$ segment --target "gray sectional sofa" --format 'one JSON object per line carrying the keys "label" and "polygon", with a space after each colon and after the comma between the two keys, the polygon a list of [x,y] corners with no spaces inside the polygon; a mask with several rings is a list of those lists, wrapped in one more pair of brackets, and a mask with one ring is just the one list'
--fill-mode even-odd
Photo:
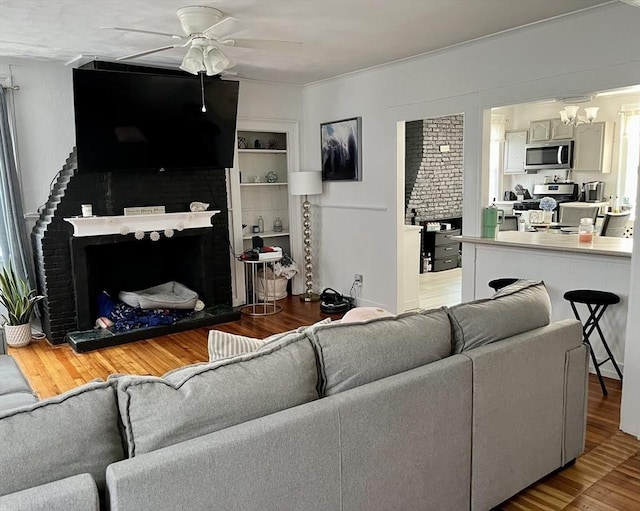
{"label": "gray sectional sofa", "polygon": [[118,375],[36,404],[0,413],[0,509],[129,510],[446,510],[488,510],[581,454],[584,444],[587,390],[587,350],[581,341],[581,325],[573,319],[550,324],[550,303],[543,284],[519,282],[486,300],[359,323],[332,323],[283,334],[249,353],[178,369],[161,377]]}
{"label": "gray sectional sofa", "polygon": [[7,346],[4,337],[4,332],[0,328],[0,413],[5,410],[35,403],[37,399],[26,379],[18,367],[15,360],[7,354]]}

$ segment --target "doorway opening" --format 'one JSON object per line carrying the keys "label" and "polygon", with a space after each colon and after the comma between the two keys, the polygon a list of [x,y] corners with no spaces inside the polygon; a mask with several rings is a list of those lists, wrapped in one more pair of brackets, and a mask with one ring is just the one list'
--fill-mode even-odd
{"label": "doorway opening", "polygon": [[421,309],[459,303],[461,299],[461,244],[453,238],[462,233],[463,187],[463,158],[464,114],[449,115],[405,122],[404,153],[405,185],[404,204],[405,224],[420,226],[418,290],[418,304]]}

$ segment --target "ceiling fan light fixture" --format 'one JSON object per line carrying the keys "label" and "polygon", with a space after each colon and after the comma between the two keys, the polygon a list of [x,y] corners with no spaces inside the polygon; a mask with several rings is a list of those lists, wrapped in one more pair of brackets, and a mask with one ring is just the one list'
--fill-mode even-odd
{"label": "ceiling fan light fixture", "polygon": [[203,60],[203,52],[201,48],[196,46],[191,46],[187,52],[180,66],[179,66],[182,70],[195,75],[206,70]]}
{"label": "ceiling fan light fixture", "polygon": [[204,63],[206,70],[206,75],[211,76],[216,75],[235,65],[220,49],[212,45],[204,49]]}

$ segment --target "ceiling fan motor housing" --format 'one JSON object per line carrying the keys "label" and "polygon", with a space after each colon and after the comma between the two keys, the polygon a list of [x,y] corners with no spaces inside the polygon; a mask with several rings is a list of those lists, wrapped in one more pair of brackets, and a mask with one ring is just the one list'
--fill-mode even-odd
{"label": "ceiling fan motor housing", "polygon": [[208,28],[219,22],[223,18],[223,13],[219,10],[211,7],[201,6],[189,6],[178,9],[176,13],[185,34],[190,36],[194,34],[198,34],[202,33]]}

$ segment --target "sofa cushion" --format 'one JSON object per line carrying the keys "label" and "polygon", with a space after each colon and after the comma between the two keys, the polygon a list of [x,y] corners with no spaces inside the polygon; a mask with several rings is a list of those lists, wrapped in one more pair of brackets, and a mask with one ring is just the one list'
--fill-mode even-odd
{"label": "sofa cushion", "polygon": [[0,509],[4,510],[19,511],[59,510],[70,511],[100,511],[99,497],[96,485],[92,477],[88,474],[81,474],[17,492],[0,497]]}
{"label": "sofa cushion", "polygon": [[23,393],[31,393],[32,391],[27,381],[18,367],[14,358],[8,355],[0,355],[0,396],[18,392]]}
{"label": "sofa cushion", "polygon": [[451,327],[445,309],[438,309],[415,313],[407,313],[391,318],[380,318],[358,323],[334,323],[307,331],[307,335],[312,339],[318,354],[321,376],[318,389],[321,396],[334,394],[447,357],[451,352]]}
{"label": "sofa cushion", "polygon": [[118,411],[113,384],[108,382],[87,384],[55,397],[41,401],[33,405],[0,413],[0,437],[2,444],[0,451],[0,496],[63,478],[85,473],[90,473],[100,489],[104,489],[106,466],[125,457],[118,424]]}
{"label": "sofa cushion", "polygon": [[311,328],[323,324],[331,323],[331,318],[326,318],[312,325],[300,327],[298,329],[272,335],[264,339],[253,338],[226,332],[217,330],[209,330],[208,343],[209,360],[212,361],[235,356],[255,351],[266,344],[283,338],[288,335],[298,333],[303,331],[307,328]]}
{"label": "sofa cushion", "polygon": [[521,280],[503,288],[490,298],[460,304],[448,309],[453,331],[454,353],[458,353],[540,327],[549,325],[551,316],[551,303],[544,283],[540,281]]}
{"label": "sofa cushion", "polygon": [[317,368],[313,348],[304,334],[295,334],[271,343],[258,351],[236,357],[185,367],[160,377],[125,376],[117,378],[118,399],[130,457],[151,451],[307,402],[317,399]]}

